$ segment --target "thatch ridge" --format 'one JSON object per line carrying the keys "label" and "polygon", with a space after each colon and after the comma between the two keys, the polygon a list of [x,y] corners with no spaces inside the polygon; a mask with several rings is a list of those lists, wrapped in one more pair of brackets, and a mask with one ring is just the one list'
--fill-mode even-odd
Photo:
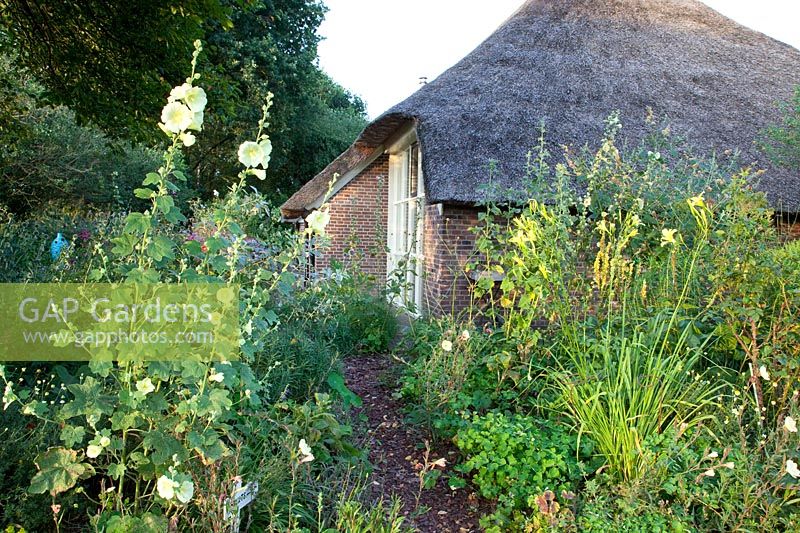
{"label": "thatch ridge", "polygon": [[776,209],[800,212],[800,175],[772,167],[754,144],[763,128],[781,119],[776,102],[790,98],[794,86],[800,83],[800,50],[742,26],[694,0],[529,0],[481,45],[452,68],[371,123],[353,145],[379,146],[402,119],[415,118],[422,149],[428,201],[470,203],[480,201],[480,185],[488,181],[490,160],[494,162],[494,180],[503,186],[515,188],[525,176],[526,153],[537,143],[540,123],[544,122],[550,145],[596,146],[601,139],[605,118],[618,109],[623,123],[622,141],[633,145],[646,135],[645,116],[649,108],[658,117],[668,117],[673,131],[686,138],[699,152],[709,154],[730,149],[740,150],[742,164],[767,169],[760,185]]}

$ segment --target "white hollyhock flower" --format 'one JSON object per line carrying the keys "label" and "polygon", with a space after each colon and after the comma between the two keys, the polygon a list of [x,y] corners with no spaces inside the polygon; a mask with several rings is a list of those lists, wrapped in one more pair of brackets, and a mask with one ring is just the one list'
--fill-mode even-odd
{"label": "white hollyhock flower", "polygon": [[452,342],[449,340],[443,340],[441,343],[441,347],[444,351],[449,352],[452,350],[453,346]]}
{"label": "white hollyhock flower", "polygon": [[146,395],[154,391],[155,387],[150,378],[149,377],[144,379],[137,382],[136,385],[136,389],[143,394]]}
{"label": "white hollyhock flower", "polygon": [[209,381],[217,382],[219,383],[223,381],[224,381],[224,374],[220,372],[212,373],[209,377]]}
{"label": "white hollyhock flower", "polygon": [[301,465],[303,463],[312,462],[315,458],[312,452],[311,448],[307,443],[305,439],[301,439],[299,443],[300,461]]}
{"label": "white hollyhock flower", "polygon": [[238,153],[239,161],[245,166],[249,168],[257,167],[262,164],[264,157],[264,150],[260,144],[250,141],[246,141],[239,146]]}
{"label": "white hollyhock flower", "polygon": [[178,102],[170,102],[162,109],[161,120],[166,130],[172,133],[179,133],[187,129],[192,123],[194,116],[191,110],[186,106]]}
{"label": "white hollyhock flower", "polygon": [[95,445],[89,445],[86,450],[86,456],[90,458],[95,458],[99,456],[103,449],[101,446]]}
{"label": "white hollyhock flower", "polygon": [[800,470],[796,462],[790,459],[786,461],[785,468],[788,474],[796,479],[800,477]]}
{"label": "white hollyhock flower", "polygon": [[307,227],[310,232],[322,235],[325,231],[325,229],[330,221],[330,214],[327,209],[323,210],[316,210],[307,216],[305,220],[306,220]]}
{"label": "white hollyhock flower", "polygon": [[180,502],[185,504],[192,500],[194,491],[194,487],[193,482],[189,481],[182,481],[175,492],[175,494]]}
{"label": "white hollyhock flower", "polygon": [[264,158],[262,164],[266,168],[271,158],[271,154],[273,147],[270,139],[266,138],[266,139],[262,140],[260,144],[264,152]]}
{"label": "white hollyhock flower", "polygon": [[189,130],[198,131],[202,130],[202,126],[204,119],[204,111],[194,112],[192,120],[188,128]]}
{"label": "white hollyhock flower", "polygon": [[168,102],[174,102],[178,100],[182,100],[186,97],[187,93],[192,87],[189,83],[184,83],[183,85],[177,86],[172,89],[168,98]]}
{"label": "white hollyhock flower", "polygon": [[100,440],[99,442],[100,446],[104,447],[104,448],[110,445],[111,442],[109,437],[103,436]]}
{"label": "white hollyhock flower", "polygon": [[179,485],[174,481],[163,474],[157,481],[157,492],[160,497],[166,500],[172,500],[175,496],[175,489]]}
{"label": "white hollyhock flower", "polygon": [[784,420],[784,428],[791,433],[797,433],[797,425],[795,420],[791,416],[787,416]]}
{"label": "white hollyhock flower", "polygon": [[186,91],[184,99],[187,106],[194,112],[203,112],[207,103],[207,97],[205,91],[199,87],[192,87]]}
{"label": "white hollyhock flower", "polygon": [[250,172],[254,175],[260,180],[265,180],[266,178],[266,171],[263,169],[250,169]]}
{"label": "white hollyhock flower", "polygon": [[195,144],[196,138],[193,134],[186,132],[180,134],[180,139],[181,141],[186,147],[190,147]]}

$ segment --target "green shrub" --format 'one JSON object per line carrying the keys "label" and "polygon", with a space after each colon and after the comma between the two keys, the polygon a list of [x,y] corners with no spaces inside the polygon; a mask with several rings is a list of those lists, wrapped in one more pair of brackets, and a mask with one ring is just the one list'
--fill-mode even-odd
{"label": "green shrub", "polygon": [[610,498],[600,498],[587,503],[581,508],[577,521],[578,531],[598,533],[605,533],[611,531],[618,531],[622,533],[681,533],[693,531],[692,527],[679,518],[670,515],[670,510],[652,506],[641,505],[634,513],[633,509],[629,514],[614,514],[615,506]]}
{"label": "green shrub", "polygon": [[295,322],[284,323],[267,337],[261,350],[256,354],[252,366],[259,379],[265,383],[265,400],[272,402],[280,398],[303,399],[311,396],[325,380],[337,363],[332,346],[324,337],[324,332],[315,331],[312,325]]}
{"label": "green shrub", "polygon": [[481,354],[489,348],[484,335],[478,333],[470,326],[459,327],[452,318],[418,320],[413,324],[408,336],[410,341],[408,352],[410,359],[404,369],[401,393],[408,402],[412,421],[424,424],[446,438],[452,437],[456,429],[464,425],[461,413],[465,411],[482,411],[490,406],[491,398],[486,389],[491,388],[487,382],[481,379]]}
{"label": "green shrub", "polygon": [[47,531],[53,528],[53,518],[51,513],[45,512],[51,503],[49,496],[29,494],[27,488],[36,471],[34,461],[37,451],[58,442],[57,433],[43,425],[31,423],[29,418],[22,415],[17,406],[10,406],[2,415],[2,427],[0,431],[0,493],[0,525],[9,524],[17,524],[30,531]]}
{"label": "green shrub", "polygon": [[459,431],[454,440],[460,450],[465,456],[465,461],[457,467],[463,473],[469,475],[483,497],[498,500],[498,507],[495,513],[482,522],[485,528],[488,524],[505,529],[512,523],[537,508],[536,498],[548,490],[558,493],[573,491],[583,472],[575,457],[588,455],[592,450],[587,440],[583,442],[584,449],[577,453],[575,439],[553,422],[524,416],[490,412],[483,416],[473,415],[469,425]]}
{"label": "green shrub", "polygon": [[[288,529],[305,527],[322,532],[321,523],[333,528],[341,512],[344,520],[356,520],[350,513],[367,491],[368,468],[365,454],[355,448],[352,425],[340,421],[348,419],[332,395],[316,394],[310,400],[278,402],[263,412],[239,420],[239,428],[245,437],[242,448],[240,475],[259,480],[260,490],[249,512],[252,530],[284,531]],[[299,444],[302,438],[314,454],[313,461],[298,463]],[[366,522],[372,524],[381,523],[377,514],[372,514]]]}
{"label": "green shrub", "polygon": [[343,301],[342,313],[335,321],[336,332],[334,338],[334,342],[343,353],[371,353],[382,352],[388,349],[397,332],[397,321],[396,312],[384,298],[366,293],[361,293]]}
{"label": "green shrub", "polygon": [[[53,206],[43,207],[39,212],[21,216],[0,211],[0,282],[13,283],[27,282],[40,283],[63,281],[83,281],[95,257],[95,246],[108,247],[111,236],[120,230],[124,222],[124,215]],[[71,244],[63,250],[59,261],[53,261],[50,254],[50,244],[59,232]]]}
{"label": "green shrub", "polygon": [[[131,208],[143,205],[133,197],[133,189],[140,184],[142,176],[158,165],[160,157],[157,152],[138,145],[109,140],[97,127],[79,125],[73,112],[64,107],[31,109],[21,120],[25,134],[14,143],[0,150],[0,160],[3,164],[0,174],[0,193],[4,204],[16,212],[28,212],[53,201],[68,205],[83,203],[100,207]],[[180,198],[184,199],[190,195],[185,189]]]}
{"label": "green shrub", "polygon": [[324,277],[313,281],[305,290],[285,300],[276,312],[285,319],[309,324],[316,333],[322,332],[325,338],[344,356],[360,353],[372,353],[384,351],[388,348],[398,331],[397,312],[368,277],[357,272],[353,274],[336,270]]}
{"label": "green shrub", "polygon": [[698,361],[702,354],[701,348],[688,346],[686,341],[691,326],[683,327],[675,343],[670,343],[671,325],[669,318],[658,317],[642,325],[623,325],[622,331],[602,329],[599,339],[590,339],[584,343],[570,343],[562,346],[567,368],[555,378],[563,397],[567,413],[574,421],[580,433],[588,435],[595,441],[597,450],[604,458],[610,473],[619,480],[635,480],[647,473],[646,455],[641,454],[642,442],[657,435],[672,424],[685,424],[692,428],[711,416],[708,410],[721,388],[710,384],[705,377],[697,372]]}

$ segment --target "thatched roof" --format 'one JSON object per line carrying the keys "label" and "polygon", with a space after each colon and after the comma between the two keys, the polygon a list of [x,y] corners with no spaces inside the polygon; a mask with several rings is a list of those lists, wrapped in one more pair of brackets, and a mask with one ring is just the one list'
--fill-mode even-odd
{"label": "thatched roof", "polygon": [[[525,176],[526,153],[536,144],[541,121],[545,123],[548,141],[555,145],[596,146],[601,138],[605,120],[615,109],[621,111],[623,141],[634,144],[646,134],[645,117],[649,108],[657,117],[667,117],[673,131],[688,139],[695,149],[708,154],[729,149],[740,149],[742,164],[768,168],[766,159],[753,144],[763,128],[780,120],[776,102],[790,98],[794,86],[800,83],[800,51],[736,23],[695,0],[528,0],[510,19],[466,58],[370,124],[342,159],[381,145],[404,121],[415,120],[423,154],[423,168],[429,202],[479,202],[480,185],[488,180],[489,161],[495,161],[495,181],[511,188]],[[774,207],[787,211],[800,211],[800,175],[770,168],[761,183]],[[283,206],[286,211],[303,207],[298,200],[323,190],[334,171],[329,166]]]}

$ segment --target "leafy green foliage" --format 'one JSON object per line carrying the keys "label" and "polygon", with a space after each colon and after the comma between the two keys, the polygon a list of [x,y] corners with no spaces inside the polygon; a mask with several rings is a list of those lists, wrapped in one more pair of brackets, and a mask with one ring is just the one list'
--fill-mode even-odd
{"label": "leafy green foliage", "polygon": [[336,527],[327,529],[324,533],[399,533],[411,530],[405,525],[405,517],[401,516],[401,500],[393,499],[390,505],[381,500],[375,505],[368,505],[353,499],[345,499],[338,504]]}
{"label": "leafy green foliage", "polygon": [[344,354],[357,353],[373,353],[385,351],[389,346],[397,331],[396,311],[389,305],[383,297],[363,292],[353,292],[351,298],[343,299],[343,306],[342,313],[336,318],[334,343]]}
{"label": "leafy green foliage", "polygon": [[[274,211],[259,193],[248,197],[245,184],[249,176],[263,177],[270,140],[266,132],[270,100],[266,102],[254,142],[259,160],[242,158],[245,166],[226,195],[207,206],[198,206],[192,226],[174,196],[187,184],[180,150],[193,143],[203,117],[187,114],[203,112],[205,91],[193,85],[199,76],[193,71],[184,85],[172,90],[162,130],[170,140],[158,170],[147,174],[135,194],[147,208],[128,213],[86,252],[86,259],[69,272],[70,279],[86,281],[230,284],[215,291],[218,300],[229,302],[238,296],[242,361],[155,360],[117,353],[118,346],[109,347],[112,357],[57,370],[63,385],[53,400],[43,401],[24,386],[19,388],[1,366],[4,408],[11,405],[56,431],[59,441],[38,455],[30,489],[34,493],[48,493],[61,501],[86,493],[94,507],[87,512],[94,527],[114,531],[158,529],[167,521],[189,530],[223,530],[231,526],[222,506],[240,475],[262,480],[266,474],[242,448],[261,449],[261,457],[270,457],[282,449],[282,467],[289,475],[288,498],[266,492],[266,496],[287,505],[272,516],[288,516],[290,528],[299,523],[298,515],[312,516],[313,502],[297,487],[301,479],[312,480],[316,465],[361,461],[362,454],[350,443],[352,428],[338,420],[342,413],[330,396],[315,391],[329,385],[337,397],[354,405],[358,400],[333,370],[334,354],[327,340],[301,355],[308,358],[302,371],[289,370],[284,390],[270,390],[270,370],[290,364],[292,354],[277,354],[266,368],[257,366],[257,356],[275,347],[274,335],[282,317],[275,312],[291,301],[299,282],[291,270],[303,248],[303,239],[276,229]],[[43,271],[42,279],[58,280],[69,269],[51,268]],[[56,524],[72,510],[53,506],[52,517]],[[250,433],[246,420],[262,422],[257,433]],[[198,41],[191,66],[195,68],[201,47]]]}
{"label": "leafy green foliage", "polygon": [[323,383],[331,369],[335,368],[336,362],[331,345],[319,332],[296,322],[287,321],[266,339],[263,348],[255,355],[253,365],[254,371],[265,378],[266,384],[265,397],[273,402],[281,397],[288,398],[306,398]]}
{"label": "leafy green foliage", "polygon": [[317,281],[312,289],[303,294],[285,310],[286,314],[308,324],[314,324],[315,330],[307,333],[317,338],[321,335],[336,348],[340,354],[344,356],[385,351],[393,340],[397,332],[397,312],[387,301],[374,282],[355,269],[335,270],[328,276]]}
{"label": "leafy green foliage", "polygon": [[[464,474],[470,474],[481,495],[498,501],[498,510],[482,522],[485,528],[488,523],[505,530],[521,517],[515,516],[537,507],[536,498],[546,490],[558,492],[571,492],[582,473],[576,458],[575,440],[567,433],[553,423],[522,416],[491,412],[483,416],[474,416],[469,425],[458,432],[455,441],[459,448],[465,455],[465,462],[458,467]],[[586,455],[590,448],[585,448],[581,455]]]}
{"label": "leafy green foliage", "polygon": [[695,426],[710,416],[707,409],[719,392],[720,386],[710,386],[706,377],[696,372],[701,350],[687,346],[688,326],[682,330],[673,345],[667,340],[670,330],[667,320],[658,318],[642,327],[628,326],[631,332],[626,335],[602,333],[601,338],[586,345],[564,347],[569,369],[555,379],[564,397],[566,410],[576,423],[580,432],[590,436],[596,443],[596,450],[603,455],[610,475],[626,480],[638,479],[648,473],[647,457],[641,453],[641,442],[657,435],[672,424],[680,424],[686,427]]}
{"label": "leafy green foliage", "polygon": [[[796,434],[798,331],[798,246],[781,242],[764,196],[751,190],[750,171],[737,169],[733,160],[700,160],[664,127],[639,147],[623,152],[616,147],[619,119],[612,115],[604,141],[596,153],[566,151],[566,161],[551,168],[544,140],[529,158],[529,186],[512,206],[489,202],[475,231],[477,250],[467,269],[473,272],[474,306],[464,315],[485,322],[484,335],[473,333],[468,350],[452,340],[464,323],[414,325],[412,355],[403,380],[403,395],[412,401],[412,414],[427,413],[444,437],[454,434],[477,487],[498,502],[498,511],[483,522],[497,530],[680,531],[796,529],[798,439]],[[525,498],[509,499],[519,485],[504,455],[513,454],[517,463],[534,464],[538,458],[516,459],[524,450],[536,450],[553,425],[566,423],[564,441],[574,445],[591,440],[593,453],[574,498],[570,494],[541,493],[552,480],[533,486]],[[533,413],[546,420],[544,430],[519,425]],[[461,444],[465,433],[489,452],[482,454]],[[458,353],[450,359],[442,344]]]}
{"label": "leafy green foliage", "polygon": [[458,324],[451,316],[440,319],[419,320],[413,324],[408,336],[410,360],[404,370],[401,393],[409,402],[410,419],[426,425],[440,437],[451,438],[464,424],[463,413],[483,413],[493,409],[503,409],[514,412],[526,413],[546,406],[553,398],[536,378],[540,374],[545,354],[539,350],[540,332],[532,331],[526,340],[509,338],[502,331],[491,332],[490,328],[478,332],[471,324]]}
{"label": "leafy green foliage", "polygon": [[[44,206],[38,212],[23,216],[2,212],[0,223],[0,282],[42,282],[82,280],[94,257],[94,246],[106,246],[110,237],[122,228],[122,217],[100,212],[89,212],[57,206]],[[49,253],[49,245],[59,231],[71,244],[63,250],[58,262],[54,264]]]}
{"label": "leafy green foliage", "polygon": [[128,138],[152,137],[159,102],[169,90],[172,81],[180,78],[193,40],[203,37],[207,25],[216,23],[229,28],[232,4],[218,0],[195,0],[182,3],[179,8],[161,0],[149,0],[141,2],[115,5],[112,10],[102,2],[53,2],[33,7],[22,1],[6,2],[1,22],[4,33],[10,38],[7,46],[20,51],[20,59],[46,87],[49,99],[55,103],[71,106],[81,117]]}
{"label": "leafy green foliage", "polygon": [[[272,131],[283,140],[276,148],[267,172],[269,180],[258,186],[282,199],[311,177],[347,148],[366,124],[364,103],[329,78],[316,64],[319,25],[327,8],[318,0],[196,0],[176,7],[162,0],[151,0],[109,9],[101,2],[59,2],[31,9],[23,2],[10,2],[0,21],[4,37],[2,51],[19,51],[19,60],[46,89],[37,93],[36,101],[68,106],[89,129],[79,131],[76,123],[70,129],[98,136],[88,123],[97,124],[109,137],[149,143],[160,143],[155,127],[161,100],[180,76],[194,38],[208,42],[205,71],[209,102],[205,120],[206,148],[201,152],[189,148],[186,153],[190,179],[187,185],[209,198],[213,190],[225,190],[237,172],[235,150],[248,136],[249,126],[258,120],[258,112],[270,93],[276,94]],[[14,129],[15,97],[27,92],[17,87],[0,109],[0,132]],[[137,151],[115,159],[122,183],[131,184],[124,173],[124,162],[134,160]],[[11,69],[28,76],[22,68],[8,64]],[[70,111],[62,122],[75,123]],[[119,197],[129,199],[127,188]]]}
{"label": "leafy green foliage", "polygon": [[0,56],[0,91],[0,98],[4,103],[5,111],[0,110],[0,193],[5,206],[13,212],[21,213],[39,209],[49,202],[72,206],[77,203],[125,209],[138,204],[132,197],[132,191],[143,175],[158,163],[158,154],[142,146],[119,140],[113,141],[93,125],[80,125],[73,111],[65,107],[49,107],[41,103],[39,85],[27,72],[16,64],[12,56]]}
{"label": "leafy green foliage", "polygon": [[31,493],[43,493],[47,491],[53,496],[66,491],[73,487],[79,480],[91,477],[94,473],[93,467],[89,464],[78,460],[77,451],[57,448],[53,448],[36,457],[36,462],[39,472],[32,478],[30,489]]}
{"label": "leafy green foliage", "polygon": [[[206,176],[214,174],[229,175],[232,162],[230,155],[246,136],[246,127],[257,119],[253,112],[260,107],[269,91],[275,95],[271,131],[283,141],[275,148],[265,181],[258,187],[281,198],[293,192],[347,148],[366,124],[364,103],[331,80],[316,64],[318,37],[317,28],[323,19],[326,8],[319,0],[271,0],[253,3],[248,9],[233,9],[232,28],[228,31],[215,30],[208,35],[208,60],[213,70],[209,74],[209,83],[215,88],[210,93],[211,112],[206,127],[210,149],[191,158],[190,163],[194,172]],[[217,181],[203,183],[206,193],[213,188],[221,189],[226,185]]]}

